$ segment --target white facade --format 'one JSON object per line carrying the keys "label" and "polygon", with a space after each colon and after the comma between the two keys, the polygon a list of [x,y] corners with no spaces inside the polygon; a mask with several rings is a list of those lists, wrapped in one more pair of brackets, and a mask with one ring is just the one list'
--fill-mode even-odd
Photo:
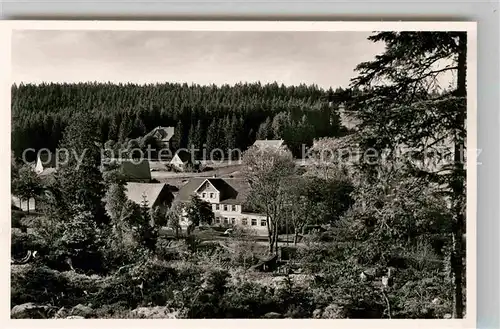
{"label": "white facade", "polygon": [[[267,235],[268,231],[267,226],[267,218],[265,215],[245,212],[242,211],[242,205],[237,202],[233,199],[220,201],[221,195],[221,191],[211,184],[209,180],[205,180],[194,192],[201,199],[211,204],[215,219],[213,224],[214,226],[231,227],[240,227],[240,228],[254,231],[258,235]],[[185,220],[182,226],[187,226],[187,222]]]}
{"label": "white facade", "polygon": [[170,162],[170,164],[178,168],[179,169],[184,170],[185,168],[185,164],[180,158],[176,153]]}
{"label": "white facade", "polygon": [[258,214],[252,213],[245,213],[241,211],[241,205],[230,204],[220,203],[215,203],[211,205],[215,216],[215,225],[225,226],[232,227],[239,227],[245,229],[249,229],[254,230],[260,235],[267,234],[267,220],[265,215]]}

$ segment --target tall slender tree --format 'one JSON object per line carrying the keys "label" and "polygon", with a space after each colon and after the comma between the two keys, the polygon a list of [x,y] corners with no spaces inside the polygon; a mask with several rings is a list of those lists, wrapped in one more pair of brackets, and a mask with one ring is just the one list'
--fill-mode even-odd
{"label": "tall slender tree", "polygon": [[251,185],[251,190],[249,196],[249,204],[256,209],[266,215],[267,226],[268,230],[269,254],[277,252],[278,242],[278,229],[281,224],[287,205],[287,190],[288,180],[295,172],[295,164],[291,153],[284,148],[278,149],[267,148],[261,149],[254,147],[250,147],[243,155],[243,161],[247,169],[245,174]]}
{"label": "tall slender tree", "polygon": [[95,122],[89,117],[83,114],[78,114],[65,131],[63,139],[60,145],[60,149],[66,151],[64,157],[61,161],[60,168],[57,168],[57,178],[61,190],[62,198],[60,204],[62,212],[71,215],[82,209],[93,216],[103,213],[103,206],[102,201],[104,194],[104,189],[103,178],[101,172],[101,154],[99,144],[98,133],[95,128]]}

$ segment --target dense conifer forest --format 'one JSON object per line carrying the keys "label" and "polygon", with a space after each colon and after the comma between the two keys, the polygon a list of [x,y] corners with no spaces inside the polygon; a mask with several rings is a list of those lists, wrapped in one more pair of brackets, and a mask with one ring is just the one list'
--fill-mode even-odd
{"label": "dense conifer forest", "polygon": [[25,148],[48,148],[52,150],[56,148],[65,128],[75,113],[88,113],[97,119],[100,139],[104,143],[109,140],[120,143],[143,136],[156,126],[176,126],[176,132],[173,142],[175,148],[191,145],[201,148],[205,143],[208,150],[234,148],[246,149],[256,138],[263,139],[284,138],[295,152],[299,152],[293,143],[311,143],[314,138],[337,135],[339,130],[337,111],[328,105],[328,96],[333,90],[324,90],[313,85],[286,86],[275,83],[269,84],[251,83],[217,86],[206,86],[170,83],[145,85],[100,83],[56,84],[35,84],[12,85],[12,148],[18,157]]}

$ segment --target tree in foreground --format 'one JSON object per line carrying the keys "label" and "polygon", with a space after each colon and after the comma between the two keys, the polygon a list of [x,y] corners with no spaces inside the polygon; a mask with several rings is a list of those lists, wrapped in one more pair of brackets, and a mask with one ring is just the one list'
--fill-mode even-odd
{"label": "tree in foreground", "polygon": [[171,207],[169,209],[166,214],[166,226],[167,226],[172,229],[175,233],[175,237],[177,238],[179,237],[180,223],[182,219],[182,214],[183,210],[182,205],[181,203],[173,203]]}
{"label": "tree in foreground", "polygon": [[278,229],[287,204],[287,179],[295,173],[295,164],[291,153],[284,148],[275,149],[273,148],[260,148],[252,147],[243,154],[243,161],[247,169],[245,174],[251,185],[251,190],[248,202],[251,207],[260,212],[266,215],[268,233],[269,253],[277,252],[278,240]]}
{"label": "tree in foreground", "polygon": [[326,179],[313,176],[300,176],[296,175],[287,179],[287,187],[285,197],[286,201],[284,213],[287,218],[287,224],[292,225],[294,236],[294,244],[296,244],[299,236],[307,225],[314,225],[333,224],[346,212],[353,202],[351,195],[353,188],[352,184],[345,178],[339,179]]}
{"label": "tree in foreground", "polygon": [[12,183],[12,193],[17,196],[22,201],[26,200],[27,204],[27,210],[29,213],[30,200],[33,199],[41,194],[43,190],[43,186],[39,177],[33,170],[29,165],[23,165],[19,170],[14,176]]}
{"label": "tree in foreground", "polygon": [[211,205],[207,202],[201,199],[197,195],[193,195],[190,200],[185,209],[187,219],[189,223],[187,229],[187,235],[190,235],[194,230],[194,228],[202,224],[210,224],[213,222],[214,216]]}
{"label": "tree in foreground", "polygon": [[[436,166],[420,165],[407,174],[415,174],[442,187],[443,191],[450,197],[453,216],[452,223],[452,252],[450,265],[454,280],[454,317],[461,318],[464,314],[464,299],[465,251],[463,239],[465,232],[465,177],[464,162],[466,130],[465,126],[466,112],[466,66],[467,36],[465,32],[382,32],[371,36],[369,40],[387,44],[384,53],[376,57],[373,61],[362,63],[356,68],[359,74],[353,81],[353,86],[359,90],[346,98],[346,107],[359,122],[358,131],[359,143],[363,148],[386,149],[393,151],[388,154],[393,155],[398,148],[405,147],[413,152],[413,159],[429,160],[429,154],[437,155],[438,160],[445,160]],[[368,165],[364,167],[376,177],[376,165]],[[441,85],[451,77],[454,77],[450,85]],[[388,156],[394,163],[401,159]],[[453,160],[446,163],[448,157]]]}
{"label": "tree in foreground", "polygon": [[117,166],[116,168],[111,168],[103,173],[103,177],[107,188],[105,195],[105,208],[107,213],[111,220],[112,224],[120,220],[123,209],[127,200],[126,193],[125,194],[126,189],[125,182]]}
{"label": "tree in foreground", "polygon": [[82,114],[74,116],[74,119],[66,129],[63,139],[60,145],[60,150],[65,150],[66,153],[62,163],[56,174],[61,191],[62,198],[59,203],[62,213],[71,216],[76,214],[73,212],[75,204],[90,212],[94,219],[99,221],[97,217],[104,213],[102,201],[105,192],[101,170],[101,154],[98,137],[93,120],[88,115]]}

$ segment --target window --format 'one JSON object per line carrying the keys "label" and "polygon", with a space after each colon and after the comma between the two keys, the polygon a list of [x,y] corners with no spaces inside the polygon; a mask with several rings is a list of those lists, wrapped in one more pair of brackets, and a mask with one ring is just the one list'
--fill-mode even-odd
{"label": "window", "polygon": [[219,210],[219,204],[215,204],[215,209],[218,210]]}
{"label": "window", "polygon": [[214,198],[214,193],[210,193],[210,197],[211,199]]}
{"label": "window", "polygon": [[236,210],[236,205],[232,205],[232,211],[235,212]]}
{"label": "window", "polygon": [[224,205],[224,211],[228,211],[228,209],[227,205]]}
{"label": "window", "polygon": [[267,221],[265,220],[261,220],[260,225],[262,226],[266,226],[267,225]]}
{"label": "window", "polygon": [[247,218],[243,218],[242,221],[242,225],[248,225],[248,223]]}
{"label": "window", "polygon": [[257,219],[253,218],[252,217],[251,224],[252,226],[256,226],[257,224]]}
{"label": "window", "polygon": [[216,217],[215,221],[218,225],[220,222],[220,217]]}
{"label": "window", "polygon": [[226,217],[225,217],[222,219],[224,220],[224,224],[228,225],[226,224],[230,223],[228,222],[228,218]]}
{"label": "window", "polygon": [[235,222],[235,218],[231,218],[231,224],[233,224],[234,226]]}
{"label": "window", "polygon": [[202,197],[205,198],[206,197],[206,193],[202,193]]}

